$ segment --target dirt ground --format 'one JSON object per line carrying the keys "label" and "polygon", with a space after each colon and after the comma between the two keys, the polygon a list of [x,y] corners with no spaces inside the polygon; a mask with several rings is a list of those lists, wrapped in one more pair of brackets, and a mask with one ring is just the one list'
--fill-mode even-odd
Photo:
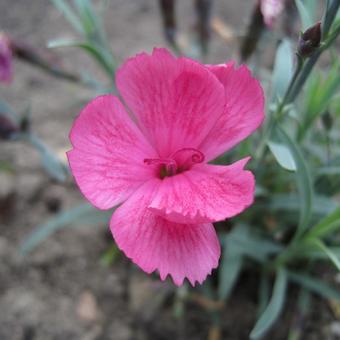
{"label": "dirt ground", "polygon": [[[173,287],[170,282],[162,283],[156,277],[151,277],[143,273],[122,256],[110,267],[103,266],[100,261],[101,256],[113,242],[105,225],[98,227],[83,227],[66,229],[55,234],[39,246],[33,253],[23,257],[18,252],[19,245],[36,226],[50,218],[58,211],[76,206],[84,200],[70,178],[66,184],[59,184],[50,179],[42,169],[36,152],[25,145],[1,142],[0,149],[0,159],[12,162],[16,168],[14,175],[0,175],[0,340],[80,340],[189,339],[206,339],[209,329],[209,317],[198,304],[190,303],[185,306],[184,320],[176,319],[173,309]],[[96,94],[64,81],[57,80],[21,62],[16,62],[14,80],[10,87],[0,86],[0,97],[6,99],[18,112],[22,112],[29,104],[32,110],[32,128],[50,147],[61,155],[69,148],[68,133],[73,119],[79,111],[81,101],[87,101]],[[142,50],[151,51],[153,47],[166,45],[163,38],[157,4],[154,0],[111,0],[105,18],[106,27],[115,55],[119,61]],[[8,32],[16,38],[42,49],[48,40],[63,37],[72,37],[74,33],[69,25],[48,0],[0,0],[0,28]],[[226,307],[223,316],[223,339],[234,340],[247,339],[256,315],[256,292],[250,288],[256,284],[253,277],[245,277]],[[247,0],[232,1],[216,1],[215,12],[238,31],[243,28],[251,10],[251,1]],[[333,319],[328,307],[322,302],[315,299],[303,339],[334,339],[325,336],[326,331]],[[89,58],[78,51],[69,49],[57,51],[63,65],[70,70],[85,68],[102,76]],[[232,57],[235,49],[223,42],[219,37],[213,36],[208,62],[219,63]],[[183,32],[190,33],[194,20],[192,1],[179,1],[178,23]],[[280,325],[267,339],[285,339],[287,328],[292,320],[289,310]],[[157,301],[164,301],[160,310]]]}

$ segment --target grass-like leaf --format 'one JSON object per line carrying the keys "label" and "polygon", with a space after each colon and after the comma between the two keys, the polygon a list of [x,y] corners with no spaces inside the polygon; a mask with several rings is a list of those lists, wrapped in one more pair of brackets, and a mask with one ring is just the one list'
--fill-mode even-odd
{"label": "grass-like leaf", "polygon": [[53,40],[48,43],[48,48],[74,47],[81,48],[93,57],[103,68],[112,78],[114,74],[114,65],[113,61],[111,62],[104,50],[98,46],[94,46],[94,45],[88,42],[79,41],[67,39],[56,39],[58,40]]}
{"label": "grass-like leaf", "polygon": [[331,287],[322,281],[312,277],[306,274],[301,274],[289,271],[288,274],[289,279],[314,293],[315,293],[327,299],[331,299],[340,300],[340,291],[337,289]]}
{"label": "grass-like leaf", "polygon": [[303,157],[302,152],[300,148],[296,142],[290,138],[290,136],[282,129],[278,126],[275,127],[275,133],[278,137],[290,150],[294,158],[295,162],[297,166],[296,179],[300,197],[300,219],[296,235],[298,238],[306,229],[311,216],[312,200],[313,195],[312,182],[309,170],[307,165]]}
{"label": "grass-like leaf", "polygon": [[66,175],[68,174],[68,170],[55,154],[35,135],[31,133],[22,134],[20,138],[30,144],[40,153],[41,159],[42,164],[45,169],[50,175],[50,176],[59,181],[62,182],[66,179]]}
{"label": "grass-like leaf", "polygon": [[292,50],[291,43],[288,39],[284,39],[279,46],[276,54],[273,73],[272,84],[272,101],[274,101],[278,98],[282,98],[284,96],[293,74],[293,54]]}
{"label": "grass-like leaf", "polygon": [[67,1],[63,0],[50,0],[54,5],[65,17],[73,27],[74,29],[80,33],[84,33],[83,29],[82,24],[79,18],[74,12],[74,11],[68,3]]}
{"label": "grass-like leaf", "polygon": [[282,309],[284,305],[287,283],[288,283],[286,269],[280,268],[277,273],[272,296],[268,305],[256,323],[253,329],[250,334],[250,339],[258,339],[262,337],[270,328],[278,318]]}
{"label": "grass-like leaf", "polygon": [[305,5],[301,0],[295,0],[296,5],[298,10],[302,25],[302,31],[306,31],[305,30],[313,25],[313,21],[312,18]]}
{"label": "grass-like leaf", "polygon": [[22,244],[20,248],[22,253],[25,254],[31,251],[38,245],[48,237],[55,232],[70,225],[82,225],[97,224],[106,223],[109,219],[109,217],[112,213],[112,211],[107,212],[99,211],[91,205],[86,203],[87,204],[82,204],[69,210],[60,213],[56,216],[45,223],[37,227],[32,233]]}
{"label": "grass-like leaf", "polygon": [[239,247],[232,242],[232,239],[227,239],[224,245],[222,259],[219,272],[219,276],[218,295],[220,300],[226,300],[230,294],[242,269],[242,254]]}
{"label": "grass-like leaf", "polygon": [[294,159],[294,158],[291,153],[289,148],[286,145],[274,142],[275,141],[268,141],[268,146],[270,150],[279,164],[284,168],[291,171],[296,171],[297,169]]}
{"label": "grass-like leaf", "polygon": [[316,238],[320,238],[325,236],[340,229],[340,209],[338,206],[338,208],[322,220],[316,225],[312,228],[310,230],[306,236],[306,238],[311,239]]}
{"label": "grass-like leaf", "polygon": [[318,239],[314,239],[313,242],[315,245],[325,253],[337,269],[339,272],[340,270],[340,261],[339,259],[333,251],[325,245],[322,241]]}

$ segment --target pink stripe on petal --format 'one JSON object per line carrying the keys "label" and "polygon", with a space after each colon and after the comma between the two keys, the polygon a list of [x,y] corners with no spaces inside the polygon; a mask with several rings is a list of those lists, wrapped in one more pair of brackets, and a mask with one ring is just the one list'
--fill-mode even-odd
{"label": "pink stripe on petal", "polygon": [[218,66],[206,65],[210,70],[220,81],[224,86],[226,98],[226,105],[223,113],[218,119],[206,138],[198,148],[205,154],[207,161],[211,160],[227,151],[254,132],[260,126],[264,119],[264,96],[262,88],[260,84],[251,74],[248,68],[244,65],[237,69],[234,68],[234,63],[232,62],[225,65],[216,65]]}
{"label": "pink stripe on petal", "polygon": [[191,225],[174,223],[155,215],[146,208],[149,204],[160,181],[155,179],[146,183],[141,187],[120,207],[113,214],[110,225],[113,236],[120,249],[136,264],[147,273],[158,270],[163,281],[169,274],[176,285],[181,285],[186,277],[193,286],[197,282],[202,283],[213,268],[217,268],[220,255],[220,245],[212,223]]}
{"label": "pink stripe on petal", "polygon": [[116,79],[118,88],[127,105],[136,116],[142,130],[152,144],[157,150],[161,158],[168,157],[179,149],[186,148],[196,148],[200,144],[222,113],[225,102],[225,96],[223,86],[206,67],[188,58],[176,58],[165,49],[155,49],[152,55],[140,54],[130,59],[118,70]]}
{"label": "pink stripe on petal", "polygon": [[205,164],[196,165],[190,170],[171,177],[166,177],[159,185],[158,190],[154,196],[149,206],[150,210],[156,214],[170,221],[178,223],[186,223],[191,224],[212,222],[219,221],[232,217],[238,214],[253,203],[255,183],[253,174],[249,171],[243,169],[249,158],[249,157],[228,166],[217,166]]}
{"label": "pink stripe on petal", "polygon": [[70,133],[70,137],[73,149],[67,153],[72,173],[80,189],[84,195],[92,204],[101,209],[108,209],[118,204],[124,200],[143,183],[154,176],[154,169],[144,164],[144,157],[155,158],[156,154],[127,114],[119,99],[111,95],[104,95],[96,98],[83,109],[75,121]]}

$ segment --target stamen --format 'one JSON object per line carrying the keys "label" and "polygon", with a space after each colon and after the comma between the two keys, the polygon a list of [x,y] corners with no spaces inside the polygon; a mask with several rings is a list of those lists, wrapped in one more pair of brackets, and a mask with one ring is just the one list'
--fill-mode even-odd
{"label": "stamen", "polygon": [[198,163],[202,163],[205,158],[204,154],[200,151],[194,148],[182,148],[176,152],[168,158],[161,159],[161,158],[148,159],[144,159],[144,163],[148,165],[159,165],[158,169],[159,173],[158,174],[161,179],[168,176],[173,176],[177,174],[190,169],[194,165]]}
{"label": "stamen", "polygon": [[[176,174],[177,170],[177,165],[174,159],[144,159],[144,163],[148,165],[163,165],[165,169],[165,175],[160,177],[171,176],[172,176]],[[162,173],[162,169],[161,167],[161,171]]]}
{"label": "stamen", "polygon": [[200,151],[194,148],[184,148],[175,152],[171,157],[172,158],[176,161],[178,168],[180,171],[184,171],[190,169],[194,164],[201,163],[203,162],[205,158],[204,154]]}

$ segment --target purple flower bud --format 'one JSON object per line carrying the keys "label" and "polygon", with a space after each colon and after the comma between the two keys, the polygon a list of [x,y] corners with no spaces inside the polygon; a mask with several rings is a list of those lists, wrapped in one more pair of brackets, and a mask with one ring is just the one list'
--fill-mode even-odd
{"label": "purple flower bud", "polygon": [[4,33],[0,32],[0,82],[6,83],[8,84],[11,82],[12,78],[12,53],[10,41],[9,37]]}
{"label": "purple flower bud", "polygon": [[301,34],[298,45],[298,53],[301,57],[306,58],[310,56],[319,47],[321,39],[321,23],[319,22],[313,26],[309,28],[303,33]]}
{"label": "purple flower bud", "polygon": [[19,129],[7,116],[3,115],[0,114],[0,140],[7,140],[11,138],[15,133],[19,132]]}

